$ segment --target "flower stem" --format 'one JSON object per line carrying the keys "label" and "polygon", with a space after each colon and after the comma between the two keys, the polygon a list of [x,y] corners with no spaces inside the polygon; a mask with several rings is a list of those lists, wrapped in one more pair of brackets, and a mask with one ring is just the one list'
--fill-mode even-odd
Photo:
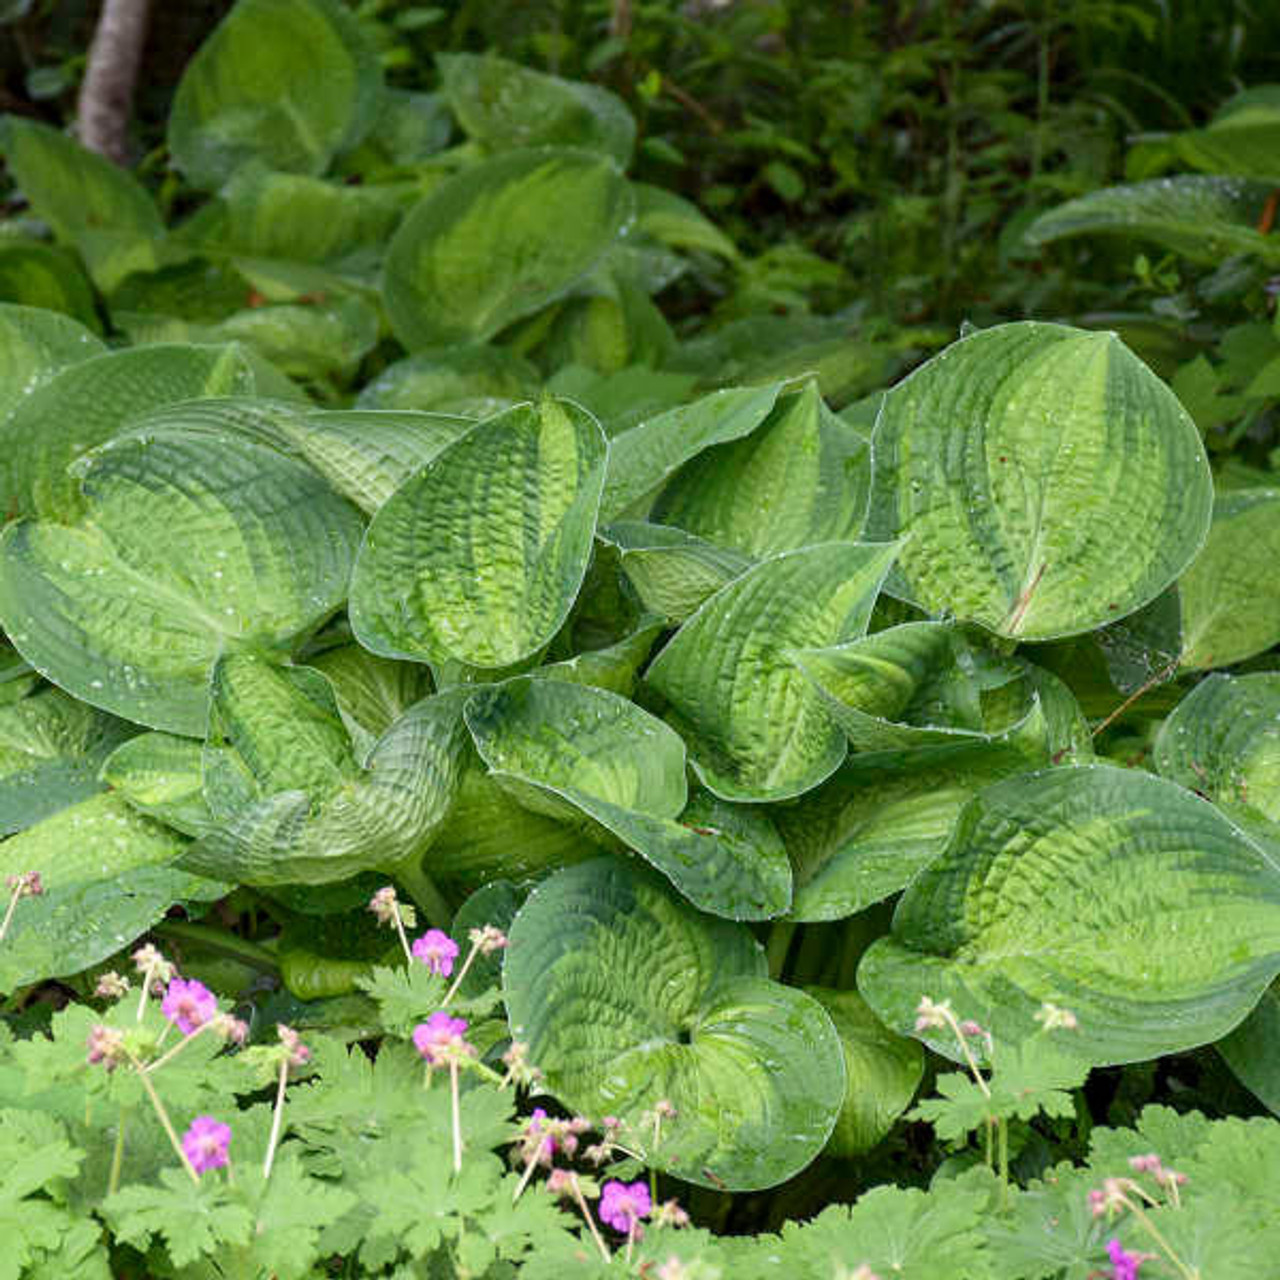
{"label": "flower stem", "polygon": [[6,936],[15,912],[17,904],[23,893],[24,885],[20,882],[13,887],[6,912],[0,924],[0,943]]}
{"label": "flower stem", "polygon": [[415,860],[409,859],[397,866],[394,873],[396,878],[406,888],[429,925],[446,930],[452,921],[452,912],[447,902],[433,881]]}
{"label": "flower stem", "polygon": [[114,1144],[107,1189],[107,1196],[113,1195],[118,1189],[122,1168],[125,1146],[125,1136],[129,1111],[127,1107],[121,1106],[118,1117],[116,1138]]}
{"label": "flower stem", "polygon": [[1008,1140],[1008,1121],[1002,1118],[997,1121],[997,1131],[1000,1189],[1000,1203],[1001,1209],[1007,1208],[1008,1194],[1009,1161]]}
{"label": "flower stem", "polygon": [[206,1029],[213,1027],[214,1023],[211,1021],[200,1024],[193,1033],[185,1036],[159,1058],[140,1069],[148,1073],[154,1072],[177,1056],[181,1051]]}
{"label": "flower stem", "polygon": [[459,988],[480,949],[479,943],[473,941],[471,948],[460,969],[442,1000],[441,1007],[447,1006]]}
{"label": "flower stem", "polygon": [[451,1058],[449,1064],[452,1111],[453,1137],[453,1162],[455,1174],[461,1172],[462,1164],[462,1142],[458,1077],[458,1064],[455,1058]]}
{"label": "flower stem", "polygon": [[153,1085],[138,1059],[129,1053],[129,1058],[170,1141],[183,1166],[195,1184],[199,1184],[199,1175],[187,1157],[166,1110]]}
{"label": "flower stem", "polygon": [[582,1193],[576,1173],[570,1172],[569,1177],[569,1184],[575,1201],[601,1254],[603,1260],[608,1264],[611,1260],[611,1255],[595,1224],[594,1219]]}
{"label": "flower stem", "polygon": [[407,963],[412,965],[413,957],[404,927],[399,905],[393,903],[392,910],[392,917]]}
{"label": "flower stem", "polygon": [[280,1068],[272,1125],[263,1165],[263,1176],[264,1182],[269,1179],[281,1131],[289,1064],[288,1059],[281,1059]]}

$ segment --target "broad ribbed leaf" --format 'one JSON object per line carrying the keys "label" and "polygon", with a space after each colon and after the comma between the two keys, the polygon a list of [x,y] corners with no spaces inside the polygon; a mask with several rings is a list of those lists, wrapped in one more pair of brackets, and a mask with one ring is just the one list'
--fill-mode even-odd
{"label": "broad ribbed leaf", "polygon": [[133,418],[164,405],[193,398],[253,392],[256,381],[243,352],[236,346],[198,346],[167,344],[107,353],[70,365],[19,401],[0,423],[0,507],[9,515],[38,515],[47,519],[71,520],[83,514],[86,507],[68,467],[77,458],[113,437]]}
{"label": "broad ribbed leaf", "polygon": [[[371,750],[361,770],[318,799],[297,788],[272,792],[261,786],[262,796],[223,816],[223,826],[192,845],[183,856],[184,867],[254,885],[324,884],[347,879],[366,870],[395,871],[420,856],[448,814],[466,758],[461,706],[466,690],[437,695],[416,703],[388,729]],[[206,793],[213,802],[211,780],[206,772]],[[232,793],[229,785],[219,796],[224,803]]]}
{"label": "broad ribbed leaf", "polygon": [[1164,592],[1149,604],[1129,617],[1096,632],[1093,638],[1101,651],[1109,677],[1115,688],[1128,696],[1141,688],[1169,680],[1176,674],[1183,648],[1183,639],[1180,592],[1176,585]]}
{"label": "broad ribbed leaf", "polygon": [[1179,704],[1165,722],[1155,745],[1155,766],[1162,775],[1214,801],[1252,806],[1271,820],[1280,824],[1280,674],[1267,672],[1234,677],[1217,674],[1202,680]]}
{"label": "broad ribbed leaf", "polygon": [[475,667],[498,668],[518,663],[542,650],[566,618],[586,574],[608,449],[598,423],[570,402],[547,400],[538,406],[521,405],[475,427],[407,481],[378,509],[360,553],[351,590],[350,617],[358,641],[377,654],[438,662],[457,660]]}
{"label": "broad ribbed leaf", "polygon": [[1027,719],[1006,735],[990,742],[974,741],[961,745],[853,756],[827,783],[794,805],[780,807],[773,815],[792,861],[795,875],[794,899],[789,918],[806,923],[846,918],[902,889],[943,850],[961,811],[977,791],[993,782],[1049,763],[1051,753],[1043,710],[1037,705]]}
{"label": "broad ribbed leaf", "polygon": [[105,346],[92,332],[70,317],[40,308],[2,303],[0,307],[0,425],[30,395],[62,368],[105,352]]}
{"label": "broad ribbed leaf", "polygon": [[1280,640],[1280,586],[1275,569],[1280,556],[1280,490],[1244,490],[1221,494],[1215,499],[1212,524],[1205,548],[1178,582],[1182,606],[1183,666],[1200,669],[1229,665],[1265,651]]}
{"label": "broad ribbed leaf", "polygon": [[[504,991],[513,1037],[529,1044],[529,1058],[545,1072],[547,1085],[567,1106],[584,1115],[614,1114],[626,1123],[624,1142],[649,1164],[698,1185],[745,1191],[775,1185],[805,1167],[825,1145],[843,1103],[845,1084],[841,1047],[829,1017],[811,997],[766,979],[763,952],[743,926],[701,916],[675,896],[659,877],[611,857],[564,870],[534,890],[512,926],[504,971]],[[663,1123],[660,1144],[652,1142],[652,1121],[642,1128],[639,1118],[662,1098],[674,1104],[676,1115]]]}
{"label": "broad ribbed leaf", "polygon": [[176,92],[168,128],[168,143],[175,164],[195,187],[214,191],[247,161],[262,161],[270,170],[319,175],[339,152],[354,145],[372,127],[380,105],[382,86],[378,59],[354,18],[335,0],[241,0],[207,39],[188,65]]}
{"label": "broad ribbed leaf", "polygon": [[1024,321],[974,333],[949,347],[886,396],[874,435],[875,475],[867,537],[905,540],[889,589],[927,610],[978,622],[1000,634],[1030,640],[1082,633],[1131,613],[1158,595],[1182,572],[1204,543],[1212,501],[1211,479],[1198,431],[1171,391],[1113,336]]}
{"label": "broad ribbed leaf", "polygon": [[373,306],[357,297],[338,293],[333,299],[309,303],[267,305],[240,310],[211,326],[190,328],[189,338],[219,342],[242,342],[287,375],[304,381],[341,380],[351,379],[364,356],[375,346],[379,335],[379,316]]}
{"label": "broad ribbed leaf", "polygon": [[[889,1026],[908,1031],[921,995],[951,1000],[959,1018],[974,1018],[998,1040],[1021,1041],[1035,1030],[1034,1014],[1045,1000],[1073,1011],[1082,1030],[1063,1047],[1097,1065],[1144,1060],[1215,1041],[1245,1017],[1280,968],[1280,866],[1217,809],[1169,781],[1125,770],[1095,765],[1033,773],[993,785],[966,807],[946,851],[911,883],[896,909],[892,935],[873,944],[860,965],[858,989]],[[939,1034],[934,1048],[954,1056],[956,1047]]]}
{"label": "broad ribbed leaf", "polygon": [[214,828],[217,823],[205,799],[203,788],[203,767],[208,748],[198,740],[155,731],[137,735],[115,749],[102,764],[101,780],[134,809],[187,835],[198,836]]}
{"label": "broad ribbed leaf", "polygon": [[944,744],[967,738],[990,738],[1007,730],[1026,713],[1029,700],[1022,666],[1017,659],[1000,657],[950,623],[912,621],[833,648],[797,650],[793,660],[823,694],[826,705],[857,751],[883,751]]}
{"label": "broad ribbed leaf", "polygon": [[1240,93],[1223,105],[1206,128],[1175,134],[1172,140],[1178,155],[1191,167],[1201,172],[1256,179],[1274,184],[1280,181],[1280,93],[1275,85],[1256,85]]}
{"label": "broad ribbed leaf", "polygon": [[646,663],[656,641],[665,629],[663,623],[650,617],[643,620],[637,629],[614,644],[598,649],[584,651],[569,659],[545,664],[536,670],[539,678],[597,687],[628,698],[632,698],[640,670]]}
{"label": "broad ribbed leaf", "polygon": [[229,649],[283,651],[341,606],[361,529],[358,515],[309,470],[258,445],[226,436],[158,432],[152,437],[127,439],[93,453],[77,464],[89,513],[79,525],[24,521],[9,527],[0,543],[0,619],[14,644],[42,674],[86,702],[148,726],[201,737],[206,729],[209,671],[216,656]]}
{"label": "broad ribbed leaf", "polygon": [[379,658],[356,644],[348,644],[331,649],[309,660],[308,664],[323,673],[331,684],[343,717],[355,742],[363,735],[371,735],[368,746],[412,705],[432,693],[429,672],[422,665]]}
{"label": "broad ribbed leaf", "polygon": [[684,464],[710,447],[737,440],[756,431],[776,406],[781,385],[776,383],[760,387],[720,390],[686,405],[678,406],[617,435],[612,441],[602,511],[603,519],[615,519],[655,490]]}
{"label": "broad ribbed leaf", "polygon": [[92,288],[73,251],[62,247],[15,236],[0,238],[0,296],[9,303],[61,313],[73,318],[97,333],[102,327],[97,311]]}
{"label": "broad ribbed leaf", "polygon": [[436,187],[407,217],[389,245],[384,278],[384,299],[395,336],[411,351],[451,343],[486,340],[514,321],[531,314],[562,295],[594,267],[633,218],[633,201],[626,183],[609,160],[586,152],[551,148],[516,152],[469,167]]}
{"label": "broad ribbed leaf", "polygon": [[856,539],[862,529],[870,480],[870,451],[865,436],[828,410],[812,380],[802,390],[784,393],[762,425],[746,438],[702,450],[669,481],[653,506],[653,519],[756,557],[818,543]]}
{"label": "broad ribbed leaf", "polygon": [[1274,184],[1233,178],[1185,175],[1102,189],[1071,200],[1037,217],[1024,236],[1034,246],[1081,234],[1115,234],[1167,247],[1193,262],[1214,267],[1233,255],[1248,254],[1267,262],[1280,262],[1280,238],[1264,234],[1256,227]]}
{"label": "broad ribbed leaf", "polygon": [[628,846],[667,876],[679,891],[704,911],[737,919],[759,919],[782,914],[790,903],[791,873],[785,849],[767,817],[705,796],[687,804],[684,744],[672,730],[633,703],[601,689],[525,676],[479,692],[467,703],[466,720],[482,759],[515,800],[544,815],[572,822],[586,816],[585,834],[609,847]]}
{"label": "broad ribbed leaf", "polygon": [[1216,1046],[1233,1073],[1273,1114],[1280,1116],[1280,987],[1273,983],[1249,1016]]}
{"label": "broad ribbed leaf", "polygon": [[21,830],[57,811],[99,792],[98,770],[104,758],[130,732],[127,725],[67,696],[58,689],[48,689],[0,707],[0,838]]}
{"label": "broad ribbed leaf", "polygon": [[489,416],[511,406],[511,402],[527,399],[537,391],[540,381],[536,368],[504,347],[482,344],[447,347],[394,362],[362,389],[356,401],[357,409],[408,410],[459,413],[474,419]]}
{"label": "broad ribbed leaf", "polygon": [[787,656],[793,649],[828,645],[863,634],[877,593],[897,550],[897,545],[826,543],[768,558],[736,578],[706,601],[654,660],[645,679],[671,703],[673,722],[688,745],[695,769],[710,790],[728,800],[777,800],[799,795],[820,783],[839,766],[846,752],[845,737],[823,706],[821,696]]}
{"label": "broad ribbed leaf", "polygon": [[436,60],[444,95],[467,136],[490,152],[549,145],[576,147],[609,155],[622,169],[629,163],[635,139],[635,123],[625,103],[611,92],[593,84],[571,81],[547,75],[494,55],[438,54]]}
{"label": "broad ribbed leaf", "polygon": [[853,1159],[874,1147],[885,1137],[914,1096],[924,1072],[924,1054],[918,1042],[895,1033],[884,1026],[856,992],[806,986],[805,991],[817,1000],[831,1017],[840,1039],[845,1062],[847,1084],[844,1103],[824,1154],[837,1159]]}
{"label": "broad ribbed leaf", "polygon": [[45,894],[20,901],[0,955],[0,991],[11,992],[23,985],[80,972],[131,943],[179,901],[222,897],[231,888],[182,871],[173,864],[184,842],[180,836],[131,810],[120,797],[101,793],[59,812],[0,844],[0,880],[32,870],[40,872]]}
{"label": "broad ribbed leaf", "polygon": [[740,255],[734,243],[691,202],[665,188],[639,182],[631,184],[637,200],[637,229],[661,243],[680,249],[703,250],[735,261]]}
{"label": "broad ribbed leaf", "polygon": [[80,253],[99,287],[109,290],[132,271],[153,269],[157,264],[156,246],[164,234],[163,222],[152,198],[127,169],[85,148],[64,133],[31,119],[5,116],[0,141],[10,171],[35,213],[51,226],[58,239],[74,246]]}
{"label": "broad ribbed leaf", "polygon": [[663,617],[671,625],[679,625],[695,613],[710,596],[752,565],[751,558],[738,551],[719,546],[672,527],[637,521],[619,521],[598,532],[601,540],[617,549],[619,564],[646,608]]}

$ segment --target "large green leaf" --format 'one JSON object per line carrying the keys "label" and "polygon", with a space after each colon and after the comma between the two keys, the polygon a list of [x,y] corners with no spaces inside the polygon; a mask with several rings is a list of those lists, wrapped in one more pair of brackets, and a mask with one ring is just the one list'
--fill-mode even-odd
{"label": "large green leaf", "polygon": [[1280,986],[1274,982],[1248,1017],[1216,1046],[1233,1073],[1274,1114],[1280,1117]]}
{"label": "large green leaf", "polygon": [[846,918],[900,891],[944,849],[962,809],[977,791],[995,781],[1050,763],[1051,751],[1044,713],[1040,704],[1012,731],[991,741],[976,739],[960,745],[854,755],[829,781],[794,805],[780,807],[773,816],[794,865],[795,889],[790,918],[804,923]]}
{"label": "large green leaf", "polygon": [[81,254],[98,286],[108,290],[131,271],[152,269],[157,265],[157,245],[165,233],[160,214],[150,195],[127,170],[86,149],[67,135],[34,120],[5,116],[0,141],[10,171],[35,213],[50,225],[58,239],[74,246]]}
{"label": "large green leaf", "polygon": [[688,461],[712,446],[724,444],[754,433],[777,404],[780,383],[761,387],[728,389],[715,392],[689,404],[677,406],[616,436],[612,441],[602,512],[604,518],[615,519],[655,490]]}
{"label": "large green leaf", "polygon": [[379,658],[356,644],[346,644],[329,650],[309,660],[309,664],[324,674],[332,686],[341,712],[355,741],[369,734],[369,745],[412,705],[432,693],[429,672],[422,665]]}
{"label": "large green leaf", "polygon": [[1186,175],[1100,189],[1062,204],[1037,218],[1024,235],[1030,244],[1038,245],[1081,234],[1112,234],[1155,243],[1205,266],[1217,266],[1224,258],[1247,253],[1269,263],[1280,262],[1280,238],[1263,234],[1256,226],[1275,183],[1249,181],[1237,178]]}
{"label": "large green leaf", "polygon": [[63,808],[87,798],[101,789],[97,774],[102,761],[130,730],[123,723],[73,699],[57,689],[49,689],[0,707],[0,838],[21,830]]}
{"label": "large green leaf", "polygon": [[10,526],[0,543],[0,619],[14,644],[41,673],[82,700],[151,727],[198,737],[206,731],[209,668],[221,652],[236,650],[286,651],[297,638],[311,631],[343,602],[361,528],[358,513],[301,465],[258,445],[230,436],[175,431],[124,439],[88,455],[76,465],[88,511],[81,523],[23,522]]}
{"label": "large green leaf", "polygon": [[856,539],[862,528],[870,479],[870,452],[866,437],[829,411],[819,395],[816,382],[810,381],[801,390],[784,393],[760,427],[745,438],[702,450],[667,483],[653,508],[653,519],[751,555],[765,555],[824,542]]}
{"label": "large green leaf", "polygon": [[435,188],[407,217],[389,245],[384,278],[384,298],[393,330],[409,350],[489,338],[505,327],[557,299],[596,265],[633,217],[633,201],[627,185],[609,160],[583,151],[549,148],[515,152],[469,167]]}
{"label": "large green leaf", "polygon": [[0,879],[30,871],[39,871],[45,894],[20,901],[0,955],[0,991],[11,992],[19,986],[79,972],[120,950],[164,916],[171,905],[181,900],[218,898],[231,888],[184,872],[173,864],[183,845],[181,837],[131,810],[121,798],[103,793],[66,808],[0,844]]}
{"label": "large green leaf", "polygon": [[[511,927],[503,991],[514,1038],[529,1043],[530,1059],[544,1071],[548,1087],[579,1114],[615,1114],[628,1125],[624,1139],[648,1164],[699,1185],[746,1191],[777,1184],[806,1166],[826,1144],[846,1093],[843,1055],[829,1017],[810,996],[766,979],[763,952],[744,927],[700,915],[674,896],[659,877],[609,857],[559,872],[532,893]],[[677,1114],[662,1124],[660,1143],[653,1142],[652,1122],[641,1128],[640,1116],[665,1099]]]}
{"label": "large green leaf", "polygon": [[626,699],[598,688],[524,676],[476,693],[466,705],[466,720],[480,755],[497,781],[519,802],[539,813],[570,822],[586,817],[585,834],[611,848],[620,843],[637,852],[671,880],[678,890],[704,911],[737,919],[759,919],[782,914],[790,903],[791,871],[782,842],[765,816],[704,797],[687,804],[684,745],[674,731]]}
{"label": "large green leaf", "polygon": [[78,457],[114,436],[134,417],[179,400],[254,391],[255,378],[242,350],[235,346],[193,346],[173,344],[137,348],[98,355],[69,365],[19,400],[0,422],[0,505],[6,513],[66,520],[82,515],[86,507],[68,467]]}
{"label": "large green leaf", "polygon": [[1213,521],[1205,547],[1179,581],[1182,612],[1184,666],[1201,669],[1228,665],[1265,651],[1280,640],[1280,588],[1275,569],[1280,553],[1280,490],[1239,490],[1219,495],[1214,501]]}
{"label": "large green leaf", "polygon": [[1156,769],[1164,776],[1215,801],[1252,806],[1274,822],[1280,823],[1280,673],[1266,672],[1233,677],[1217,673],[1201,681],[1178,705],[1162,727],[1154,752]]}
{"label": "large green leaf", "polygon": [[1168,388],[1112,335],[1026,321],[977,332],[951,346],[886,395],[874,435],[875,477],[866,537],[905,540],[889,589],[927,610],[978,622],[1002,635],[1030,640],[1082,633],[1135,611],[1159,594],[1180,574],[1204,543],[1212,501],[1211,477],[1197,429]]}
{"label": "large green leaf", "polygon": [[645,607],[665,619],[670,625],[679,625],[697,611],[707,598],[752,565],[751,558],[733,549],[721,547],[676,528],[639,521],[618,521],[599,531],[600,540],[617,549],[619,564]]}
{"label": "large green leaf", "polygon": [[[466,760],[461,705],[466,689],[428,697],[409,708],[374,745],[359,771],[351,771],[334,787],[323,775],[322,754],[331,739],[326,739],[304,762],[270,761],[270,772],[255,776],[259,798],[242,790],[246,803],[234,808],[235,780],[230,768],[217,776],[218,804],[206,754],[205,792],[224,825],[195,842],[183,855],[184,867],[253,885],[324,884],[347,879],[362,871],[381,870],[393,875],[408,868],[420,857],[448,814]],[[263,725],[256,742],[286,754],[295,722],[283,717],[275,727]],[[292,781],[313,788],[272,790],[272,783]],[[319,725],[316,737],[325,739],[325,725]],[[248,773],[240,756],[241,777]]]}
{"label": "large green leaf", "polygon": [[[1081,1030],[1066,1046],[1095,1065],[1140,1061],[1215,1041],[1243,1019],[1280,969],[1280,865],[1213,806],[1162,778],[1093,764],[1038,772],[996,783],[966,806],[946,851],[912,882],[898,905],[891,935],[872,944],[859,969],[859,989],[888,1026],[908,1031],[922,995],[951,1000],[960,1018],[974,1018],[999,1040],[1018,1041],[1034,1032],[1037,1008],[1046,1000],[1075,1013]],[[955,1046],[939,1035],[936,1049],[954,1055]]]}
{"label": "large green leaf", "polygon": [[687,621],[652,663],[645,680],[671,702],[673,722],[689,746],[694,767],[710,790],[728,800],[777,800],[799,795],[820,783],[839,766],[847,750],[844,736],[823,705],[821,696],[790,659],[792,649],[829,645],[864,633],[873,603],[897,550],[897,545],[834,543],[816,545],[763,560],[718,591]]}
{"label": "large green leaf", "polygon": [[363,388],[356,400],[357,409],[424,410],[464,414],[472,418],[487,417],[510,406],[513,401],[527,399],[538,390],[539,378],[536,367],[504,347],[485,344],[465,344],[435,350],[394,362]]}
{"label": "large green leaf", "polygon": [[1255,179],[1273,184],[1280,182],[1280,93],[1275,85],[1258,85],[1245,90],[1223,105],[1206,128],[1175,134],[1172,141],[1178,155],[1191,167],[1201,172]]}
{"label": "large green leaf", "polygon": [[896,1034],[884,1026],[857,993],[809,986],[805,991],[816,999],[833,1020],[844,1054],[847,1084],[843,1107],[824,1154],[841,1159],[851,1159],[873,1148],[885,1137],[914,1096],[924,1073],[924,1053],[918,1042]]}
{"label": "large green leaf", "polygon": [[662,243],[676,248],[711,252],[732,260],[740,257],[737,248],[730,239],[703,214],[695,204],[664,188],[645,183],[633,183],[637,204],[637,229]]}
{"label": "large green leaf", "polygon": [[354,145],[372,126],[379,110],[382,87],[378,60],[352,15],[334,0],[238,0],[233,10],[209,36],[188,65],[175,95],[168,128],[168,144],[175,163],[194,186],[213,191],[248,161],[260,161],[275,171],[319,175],[338,152]]}
{"label": "large green leaf", "polygon": [[535,654],[549,642],[567,616],[587,570],[608,445],[591,415],[568,402],[548,400],[518,407],[478,425],[405,482],[377,512],[361,549],[351,590],[350,615],[357,639],[376,654],[437,662],[454,660],[485,669],[510,666]]}
{"label": "large green leaf", "polygon": [[467,136],[492,152],[549,145],[570,146],[604,153],[624,169],[629,162],[635,139],[635,122],[622,99],[595,84],[571,81],[544,74],[496,56],[459,53],[436,55],[443,93]]}
{"label": "large green leaf", "polygon": [[91,286],[74,253],[65,248],[14,236],[0,238],[0,298],[7,303],[62,313],[77,320],[97,333],[102,328]]}
{"label": "large green leaf", "polygon": [[908,622],[832,648],[797,650],[793,659],[823,694],[828,708],[857,751],[882,751],[943,744],[974,737],[988,738],[1005,731],[1027,711],[1029,692],[1022,689],[1024,670],[1020,661],[994,653],[952,623]]}
{"label": "large green leaf", "polygon": [[200,836],[218,825],[204,797],[203,784],[203,763],[208,749],[198,740],[156,731],[136,735],[116,748],[101,765],[101,780],[134,809],[187,835]]}
{"label": "large green leaf", "polygon": [[96,336],[74,319],[41,308],[0,303],[0,425],[30,395],[61,369],[105,352],[106,348]]}

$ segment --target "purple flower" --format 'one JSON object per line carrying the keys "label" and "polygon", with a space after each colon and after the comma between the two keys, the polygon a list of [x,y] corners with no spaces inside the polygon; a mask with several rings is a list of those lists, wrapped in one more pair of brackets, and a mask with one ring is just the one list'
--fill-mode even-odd
{"label": "purple flower", "polygon": [[161,1006],[163,1015],[185,1035],[190,1035],[198,1028],[213,1019],[218,1013],[216,998],[200,981],[174,978],[169,983]]}
{"label": "purple flower", "polygon": [[1142,1263],[1154,1255],[1144,1254],[1131,1254],[1125,1251],[1118,1240],[1113,1238],[1107,1242],[1107,1251],[1113,1267],[1112,1280],[1139,1280],[1138,1269]]}
{"label": "purple flower", "polygon": [[459,947],[449,936],[439,929],[430,929],[413,943],[411,950],[414,957],[424,963],[432,973],[448,978],[453,971],[454,961],[459,954]]}
{"label": "purple flower", "polygon": [[640,1220],[650,1214],[652,1207],[649,1188],[642,1179],[629,1185],[616,1180],[604,1183],[598,1211],[601,1220],[618,1231],[630,1235],[635,1234]]}
{"label": "purple flower", "polygon": [[182,1149],[191,1165],[198,1174],[224,1166],[228,1163],[228,1149],[231,1136],[231,1127],[203,1114],[194,1120],[182,1138]]}
{"label": "purple flower", "polygon": [[430,1066],[443,1065],[474,1053],[474,1049],[463,1038],[468,1026],[467,1020],[452,1017],[445,1011],[441,1010],[431,1015],[426,1022],[417,1026],[412,1033],[413,1042],[417,1050]]}

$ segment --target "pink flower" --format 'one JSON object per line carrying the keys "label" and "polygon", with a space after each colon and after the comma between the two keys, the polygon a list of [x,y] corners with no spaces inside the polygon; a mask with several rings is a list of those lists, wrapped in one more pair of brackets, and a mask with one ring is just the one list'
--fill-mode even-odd
{"label": "pink flower", "polygon": [[97,1023],[92,1027],[88,1037],[88,1062],[93,1065],[104,1064],[107,1071],[111,1071],[125,1059],[124,1034],[120,1031]]}
{"label": "pink flower", "polygon": [[207,1171],[225,1166],[228,1162],[228,1149],[231,1136],[231,1127],[203,1114],[194,1120],[182,1138],[182,1150],[196,1173],[202,1174]]}
{"label": "pink flower", "polygon": [[459,954],[459,947],[449,936],[439,929],[430,929],[413,943],[411,950],[414,957],[424,963],[432,973],[448,978],[453,970],[454,961]]}
{"label": "pink flower", "polygon": [[218,1011],[216,997],[199,981],[173,978],[169,984],[161,1006],[163,1015],[185,1035],[190,1035],[198,1028],[216,1017]]}
{"label": "pink flower", "polygon": [[616,1230],[629,1236],[637,1234],[638,1222],[650,1214],[652,1207],[649,1188],[642,1179],[628,1185],[616,1180],[604,1183],[598,1210],[600,1219]]}
{"label": "pink flower", "polygon": [[1152,1259],[1155,1255],[1145,1254],[1131,1254],[1125,1251],[1118,1240],[1113,1238],[1107,1242],[1107,1250],[1113,1269],[1111,1280],[1139,1280],[1138,1269],[1144,1261]]}
{"label": "pink flower", "polygon": [[426,1022],[417,1026],[412,1033],[413,1042],[417,1050],[430,1066],[443,1065],[474,1053],[474,1049],[463,1038],[468,1027],[467,1020],[452,1017],[445,1011],[441,1010],[431,1015]]}

